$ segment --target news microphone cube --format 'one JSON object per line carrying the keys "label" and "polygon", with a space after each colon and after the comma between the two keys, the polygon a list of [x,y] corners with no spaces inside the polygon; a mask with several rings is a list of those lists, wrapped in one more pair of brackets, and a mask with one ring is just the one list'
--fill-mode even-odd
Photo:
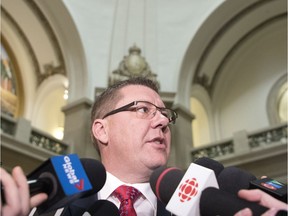
{"label": "news microphone cube", "polygon": [[168,203],[166,207],[167,210],[176,215],[183,216],[189,216],[193,215],[194,216],[200,215],[199,205],[201,193],[204,189],[208,187],[212,187],[219,188],[215,175],[214,171],[205,167],[197,165],[198,164],[191,163],[185,174],[182,179],[174,193]]}

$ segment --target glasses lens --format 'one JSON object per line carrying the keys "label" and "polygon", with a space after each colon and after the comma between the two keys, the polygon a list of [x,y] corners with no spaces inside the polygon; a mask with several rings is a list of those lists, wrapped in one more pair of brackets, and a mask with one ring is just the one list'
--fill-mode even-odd
{"label": "glasses lens", "polygon": [[167,116],[166,116],[169,120],[169,122],[174,124],[176,119],[176,115],[174,111],[168,109],[166,110]]}
{"label": "glasses lens", "polygon": [[155,107],[151,104],[147,102],[144,102],[140,101],[142,102],[137,102],[136,108],[135,109],[137,113],[138,117],[145,118],[146,118],[152,113],[156,110],[156,107]]}
{"label": "glasses lens", "polygon": [[157,107],[153,104],[148,102],[142,101],[141,102],[139,101],[136,106],[135,109],[138,117],[141,118],[152,118],[156,112],[158,110],[160,111],[162,115],[166,117],[169,121],[169,123],[173,123],[174,124],[177,117],[177,114],[172,110],[165,108],[159,108]]}

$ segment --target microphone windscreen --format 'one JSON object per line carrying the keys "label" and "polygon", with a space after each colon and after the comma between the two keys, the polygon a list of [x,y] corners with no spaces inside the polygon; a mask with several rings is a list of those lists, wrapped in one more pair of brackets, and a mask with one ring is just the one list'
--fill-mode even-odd
{"label": "microphone windscreen", "polygon": [[98,192],[104,185],[106,181],[106,170],[103,164],[99,161],[94,159],[88,158],[81,158],[80,160],[83,167],[86,172],[88,178],[92,186],[92,188],[91,192],[88,192],[87,195]]}
{"label": "microphone windscreen", "polygon": [[250,202],[239,198],[237,196],[225,191],[220,190],[212,187],[209,187],[205,189],[202,192],[200,199],[200,215],[205,216],[213,216],[217,215],[226,216],[230,216],[245,208],[249,208],[253,211],[253,215],[261,215],[269,209],[265,207],[258,204],[254,202]]}
{"label": "microphone windscreen", "polygon": [[107,216],[111,215],[116,216],[120,216],[120,213],[116,205],[113,203],[107,200],[98,200],[96,203],[91,206],[87,212],[92,216]]}
{"label": "microphone windscreen", "polygon": [[157,168],[152,174],[150,178],[150,184],[153,191],[157,198],[166,205],[169,201],[176,189],[184,175],[184,172],[178,168],[172,167],[160,166],[162,167]]}
{"label": "microphone windscreen", "polygon": [[[83,170],[86,174],[89,181],[91,185],[91,189],[84,191],[80,191],[71,195],[66,195],[63,190],[62,187],[56,172],[52,172],[53,170],[50,159],[46,164],[42,164],[35,172],[30,175],[30,178],[33,179],[37,178],[37,175],[41,177],[46,177],[51,175],[55,177],[54,179],[58,179],[57,181],[53,182],[53,191],[57,191],[53,194],[52,192],[49,196],[48,199],[37,207],[37,214],[41,215],[42,214],[52,211],[56,209],[61,208],[73,202],[78,199],[86,197],[96,193],[104,186],[106,179],[106,171],[103,164],[99,161],[94,159],[86,158],[80,158],[80,160],[82,167],[78,167],[72,168],[79,170],[77,171]],[[45,176],[42,175],[44,171]]]}
{"label": "microphone windscreen", "polygon": [[248,172],[244,170],[234,167],[226,167],[219,175],[217,179],[218,181],[220,191],[221,190],[237,195],[239,190],[244,189],[249,189],[250,185],[250,181],[254,180],[257,178],[255,176]]}
{"label": "microphone windscreen", "polygon": [[214,171],[216,177],[222,172],[224,168],[223,164],[222,164],[219,162],[215,160],[211,159],[207,157],[203,157],[196,159],[194,162],[195,164],[205,167]]}

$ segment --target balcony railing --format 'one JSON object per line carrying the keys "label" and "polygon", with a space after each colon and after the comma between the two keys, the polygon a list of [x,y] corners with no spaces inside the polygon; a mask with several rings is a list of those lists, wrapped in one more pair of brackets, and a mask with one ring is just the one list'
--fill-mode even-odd
{"label": "balcony railing", "polygon": [[287,124],[285,124],[280,126],[272,128],[269,130],[260,131],[253,134],[248,135],[248,138],[249,146],[252,150],[252,148],[257,148],[272,145],[275,143],[283,143],[287,144],[287,128],[288,130]]}
{"label": "balcony railing", "polygon": [[[31,127],[30,122],[24,119],[17,120],[9,116],[2,114],[1,115],[1,133],[3,133],[13,137],[24,142],[26,142],[25,141],[34,146],[37,148],[41,148],[57,154],[66,154],[68,151],[68,145],[62,141],[57,139],[50,135],[46,133],[35,128]],[[21,124],[24,120],[24,124],[26,125]],[[27,127],[31,129],[28,129],[27,131]],[[28,137],[28,139],[25,138]]]}
{"label": "balcony railing", "polygon": [[241,133],[240,140],[238,135],[236,140],[234,137],[225,141],[218,142],[201,147],[195,148],[191,151],[192,162],[193,161],[201,157],[207,157],[217,159],[215,158],[232,157],[235,155],[245,151],[245,150],[250,151],[259,148],[265,148],[270,146],[274,146],[283,144],[287,145],[288,131],[287,122],[278,126],[265,129],[256,132],[250,133]]}
{"label": "balcony railing", "polygon": [[203,157],[216,158],[222,156],[229,155],[233,153],[234,153],[234,149],[233,140],[231,139],[223,142],[224,141],[217,143],[211,144],[204,147],[201,147],[193,149],[191,153],[192,155],[192,161],[193,161],[199,158]]}

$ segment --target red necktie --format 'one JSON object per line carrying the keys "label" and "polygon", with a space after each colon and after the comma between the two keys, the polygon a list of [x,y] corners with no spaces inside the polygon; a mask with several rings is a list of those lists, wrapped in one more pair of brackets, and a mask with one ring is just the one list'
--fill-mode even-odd
{"label": "red necktie", "polygon": [[119,210],[120,212],[120,216],[137,216],[137,215],[133,206],[133,204],[136,200],[141,194],[136,188],[130,186],[122,185],[123,186],[119,186],[113,193],[119,200],[120,202],[120,206]]}

